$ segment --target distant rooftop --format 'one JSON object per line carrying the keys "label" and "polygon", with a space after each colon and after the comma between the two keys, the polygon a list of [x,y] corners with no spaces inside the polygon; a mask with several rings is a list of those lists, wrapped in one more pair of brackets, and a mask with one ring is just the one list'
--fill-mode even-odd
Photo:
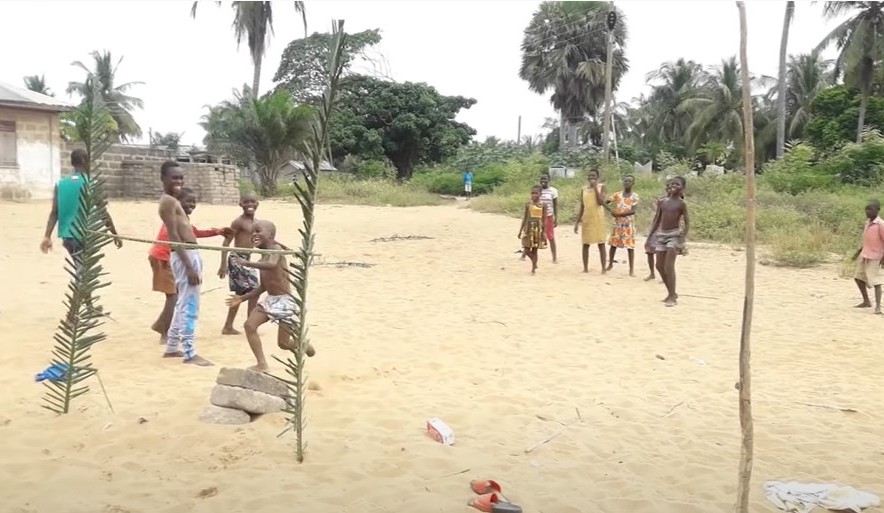
{"label": "distant rooftop", "polygon": [[34,110],[41,110],[51,112],[60,112],[73,110],[74,106],[62,100],[22,88],[12,86],[6,83],[0,82],[0,107],[5,107]]}

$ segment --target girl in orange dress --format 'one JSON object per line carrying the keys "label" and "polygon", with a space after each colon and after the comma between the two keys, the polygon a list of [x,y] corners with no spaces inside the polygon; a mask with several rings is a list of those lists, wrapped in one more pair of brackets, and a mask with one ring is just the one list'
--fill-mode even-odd
{"label": "girl in orange dress", "polygon": [[522,240],[523,254],[529,257],[532,264],[531,273],[535,274],[537,267],[539,249],[545,249],[547,245],[545,229],[545,220],[546,210],[540,202],[541,186],[534,186],[531,191],[531,202],[526,203],[522,221],[518,236]]}

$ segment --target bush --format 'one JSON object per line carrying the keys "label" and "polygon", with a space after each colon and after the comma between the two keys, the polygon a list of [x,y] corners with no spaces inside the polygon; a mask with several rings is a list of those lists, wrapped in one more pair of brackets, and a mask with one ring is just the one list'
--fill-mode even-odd
{"label": "bush", "polygon": [[766,163],[763,167],[763,179],[774,191],[796,195],[811,190],[831,188],[835,182],[832,173],[827,172],[814,165],[815,157],[814,149],[806,144],[798,144],[789,148],[782,158]]}
{"label": "bush", "polygon": [[342,162],[340,166],[340,170],[346,173],[350,173],[355,177],[363,179],[392,179],[396,177],[396,170],[387,159],[377,160],[379,159],[362,159],[351,155],[347,155]]}
{"label": "bush", "polygon": [[[449,171],[423,171],[414,175],[411,181],[412,184],[434,193],[455,196],[463,194],[463,175],[457,172]],[[506,174],[503,166],[495,165],[473,170],[473,184],[472,191],[473,195],[482,195],[491,193],[494,188],[506,181]]]}

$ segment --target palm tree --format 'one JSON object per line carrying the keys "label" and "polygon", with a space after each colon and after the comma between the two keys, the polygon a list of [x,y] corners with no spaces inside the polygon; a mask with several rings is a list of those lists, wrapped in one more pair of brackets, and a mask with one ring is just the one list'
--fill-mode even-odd
{"label": "palm tree", "polygon": [[682,57],[676,61],[663,63],[659,69],[646,74],[646,81],[661,81],[662,83],[654,86],[651,95],[648,100],[651,114],[650,125],[650,135],[655,141],[678,140],[684,139],[688,128],[692,122],[691,113],[687,110],[679,108],[686,100],[696,96],[699,89],[707,79],[706,74],[701,65],[693,61],[686,61]]}
{"label": "palm tree", "polygon": [[23,77],[25,86],[28,90],[49,96],[55,96],[47,86],[45,80],[45,75],[32,75]]}
{"label": "palm tree", "polygon": [[[256,95],[259,91],[262,63],[270,37],[273,33],[273,25],[272,2],[266,1],[257,2],[249,1],[235,1],[231,3],[234,11],[234,18],[232,23],[238,48],[244,39],[247,41],[254,66],[253,79],[251,91]],[[307,25],[305,5],[303,1],[294,1],[295,12],[301,14],[305,36],[307,35]],[[199,2],[194,1],[191,8],[191,16],[195,18]],[[219,5],[223,2],[215,2]]]}
{"label": "palm tree", "polygon": [[144,84],[140,82],[132,82],[116,85],[115,79],[122,57],[115,64],[109,51],[100,52],[95,51],[90,54],[94,61],[94,69],[90,69],[80,61],[76,61],[71,64],[80,68],[88,74],[83,82],[70,82],[67,88],[67,94],[78,93],[85,103],[96,90],[100,94],[103,102],[108,108],[118,127],[119,140],[125,142],[134,137],[140,137],[142,132],[132,113],[137,108],[143,108],[143,101],[136,97],[125,94],[134,86]]}
{"label": "palm tree", "polygon": [[794,17],[795,1],[787,1],[783,25],[779,58],[778,79],[777,110],[777,126],[776,157],[779,158],[783,155],[785,143],[786,107],[786,67],[788,39],[790,26]]}
{"label": "palm tree", "polygon": [[289,160],[296,157],[310,131],[310,125],[314,118],[314,110],[310,107],[295,105],[288,91],[280,91],[258,98],[246,87],[241,93],[236,91],[234,101],[212,108],[201,124],[207,131],[205,142],[208,148],[224,148],[236,155],[243,155],[257,171],[262,194],[271,195],[276,191],[280,168]]}
{"label": "palm tree", "polygon": [[[569,143],[576,147],[577,123],[587,116],[600,118],[605,96],[606,36],[605,18],[609,8],[607,2],[543,2],[525,30],[522,46],[522,62],[519,74],[522,79],[528,82],[530,89],[542,95],[552,88],[551,104],[561,113],[562,127],[569,121]],[[629,68],[624,52],[626,40],[626,29],[622,12],[617,9],[618,22],[613,34],[614,43],[612,87],[615,91],[621,78]]]}
{"label": "palm tree", "polygon": [[722,61],[721,65],[711,69],[706,82],[697,96],[685,99],[679,106],[680,112],[692,114],[693,120],[685,132],[686,141],[692,149],[698,148],[708,140],[714,140],[738,144],[742,137],[742,88],[740,80],[740,68],[735,56]]}
{"label": "palm tree", "polygon": [[840,24],[822,39],[816,49],[820,51],[834,43],[840,52],[835,63],[835,78],[844,73],[845,84],[859,89],[861,100],[857,123],[857,143],[861,143],[868,101],[875,83],[875,71],[884,56],[884,2],[847,1],[843,2],[828,1],[824,6],[824,16],[831,20],[849,13],[857,13]]}
{"label": "palm tree", "polygon": [[809,54],[802,54],[795,56],[790,56],[787,67],[786,78],[786,136],[791,139],[797,139],[803,137],[803,131],[811,116],[810,109],[810,104],[819,93],[834,83],[832,68],[834,60],[823,59],[817,51]]}

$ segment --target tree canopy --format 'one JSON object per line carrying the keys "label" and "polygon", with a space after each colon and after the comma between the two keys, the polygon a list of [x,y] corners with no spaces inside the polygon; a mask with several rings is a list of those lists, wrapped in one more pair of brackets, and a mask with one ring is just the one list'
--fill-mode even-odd
{"label": "tree canopy", "polygon": [[[284,89],[290,92],[299,103],[311,101],[321,95],[324,87],[324,73],[329,45],[333,37],[331,33],[314,33],[308,37],[292,41],[283,52],[279,67],[274,77],[279,89]],[[347,35],[342,64],[345,72],[349,69],[350,63],[367,48],[377,44],[381,41],[380,29],[373,29]]]}
{"label": "tree canopy", "polygon": [[398,83],[360,75],[353,75],[342,81],[338,108],[331,120],[330,142],[333,157],[341,158],[349,154],[378,158],[387,157],[397,169],[397,177],[402,180],[410,179],[416,163],[437,162],[454,155],[459,147],[467,143],[476,132],[469,126],[454,119],[457,113],[474,105],[476,100],[459,96],[443,96],[434,88],[423,83]]}

